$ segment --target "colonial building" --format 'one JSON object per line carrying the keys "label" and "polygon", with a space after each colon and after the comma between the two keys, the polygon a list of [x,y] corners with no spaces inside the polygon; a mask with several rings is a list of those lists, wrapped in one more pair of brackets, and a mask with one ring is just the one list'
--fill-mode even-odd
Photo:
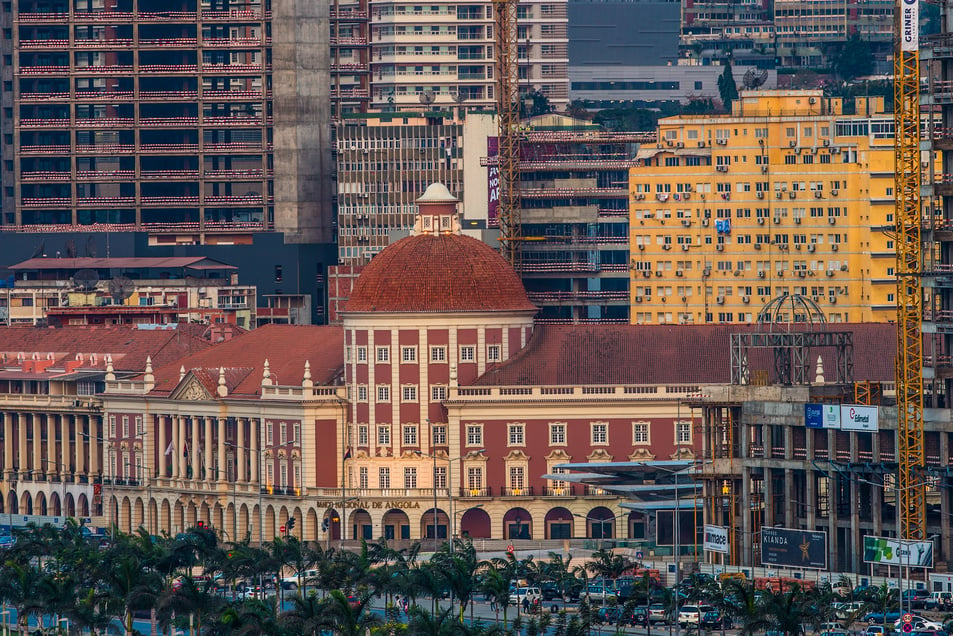
{"label": "colonial building", "polygon": [[[620,497],[557,479],[556,465],[567,462],[693,460],[697,447],[691,399],[697,399],[701,384],[729,382],[729,326],[535,325],[536,312],[515,272],[485,243],[459,234],[456,200],[443,185],[432,185],[421,198],[414,234],[387,247],[361,271],[344,311],[342,327],[266,326],[131,379],[109,381],[105,394],[106,516],[128,530],[143,524],[153,531],[176,531],[203,520],[233,538],[270,539],[285,528],[307,540],[411,539],[458,536],[537,540],[583,537],[633,539],[648,550],[670,551],[672,535],[655,526],[654,516],[620,507]],[[850,325],[855,348],[872,351],[894,334],[891,325]],[[854,375],[875,380],[889,379],[893,366],[873,356],[855,356]],[[768,364],[753,356],[748,364],[757,371]]]}

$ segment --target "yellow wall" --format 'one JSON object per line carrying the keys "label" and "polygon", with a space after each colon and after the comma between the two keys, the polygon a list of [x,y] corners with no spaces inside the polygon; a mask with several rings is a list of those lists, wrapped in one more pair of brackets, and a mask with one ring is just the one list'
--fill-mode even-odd
{"label": "yellow wall", "polygon": [[[824,100],[818,91],[746,91],[732,115],[677,117],[660,120],[658,147],[642,147],[643,165],[630,170],[631,322],[641,323],[755,322],[764,303],[786,292],[814,299],[829,322],[886,321],[895,320],[895,260],[892,239],[884,234],[883,227],[894,223],[892,114],[856,116],[840,115],[840,103]],[[730,221],[730,232],[718,232],[717,221]]]}

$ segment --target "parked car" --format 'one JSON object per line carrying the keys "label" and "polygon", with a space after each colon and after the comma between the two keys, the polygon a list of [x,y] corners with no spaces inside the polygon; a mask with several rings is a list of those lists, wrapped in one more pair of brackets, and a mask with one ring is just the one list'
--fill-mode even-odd
{"label": "parked car", "polygon": [[930,595],[930,594],[927,590],[917,589],[908,589],[903,592],[901,606],[908,608],[911,610],[919,610],[926,609]]}
{"label": "parked car", "polygon": [[953,608],[953,592],[948,592],[936,591],[931,593],[926,602],[926,609],[930,610],[947,611]]}
{"label": "parked car", "polygon": [[706,612],[711,611],[715,608],[708,606],[686,605],[681,607],[678,616],[678,622],[680,627],[685,628],[691,625],[698,627],[702,616]]}
{"label": "parked car", "polygon": [[842,623],[838,622],[827,622],[820,625],[818,632],[823,632],[844,631],[847,629]]}
{"label": "parked car", "polygon": [[852,617],[856,617],[859,612],[863,609],[865,603],[858,601],[848,602],[836,603],[832,605],[836,617],[842,620],[846,620]]}
{"label": "parked car", "polygon": [[588,586],[586,593],[591,600],[604,603],[610,600],[617,600],[618,598],[616,592],[610,587],[602,583],[595,583]]}
{"label": "parked car", "polygon": [[651,624],[665,624],[669,622],[670,616],[664,604],[651,604],[648,609],[648,619]]}
{"label": "parked car", "polygon": [[536,587],[518,587],[509,594],[509,604],[514,605],[522,604],[523,600],[526,599],[531,603],[542,602],[542,594],[540,588]]}
{"label": "parked car", "polygon": [[633,609],[628,617],[628,623],[633,626],[647,626],[648,622],[648,612],[646,608],[642,607],[637,607]]}
{"label": "parked car", "polygon": [[882,612],[870,612],[864,616],[863,621],[869,624],[877,624],[881,625],[886,624],[892,624],[901,617],[900,611],[892,610],[886,613],[886,617]]}
{"label": "parked car", "polygon": [[595,613],[595,623],[602,624],[613,625],[618,624],[622,611],[619,607],[602,607]]}
{"label": "parked car", "polygon": [[699,625],[701,628],[716,629],[731,629],[733,625],[730,617],[716,610],[709,611],[706,611],[702,616]]}
{"label": "parked car", "polygon": [[846,630],[831,630],[829,631],[823,631],[819,633],[819,636],[851,636]]}
{"label": "parked car", "polygon": [[885,636],[885,631],[883,625],[870,625],[863,631],[863,636]]}

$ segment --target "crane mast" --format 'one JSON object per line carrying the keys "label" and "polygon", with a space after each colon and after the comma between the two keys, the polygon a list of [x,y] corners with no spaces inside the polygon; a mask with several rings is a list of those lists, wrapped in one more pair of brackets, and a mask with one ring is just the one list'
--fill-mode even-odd
{"label": "crane mast", "polygon": [[518,0],[492,0],[496,21],[495,47],[496,51],[496,97],[498,117],[498,164],[501,188],[499,200],[499,219],[501,250],[503,256],[518,273],[521,269],[522,240],[520,187],[519,106],[520,102],[519,85],[517,11]]}
{"label": "crane mast", "polygon": [[923,419],[922,341],[923,302],[922,281],[921,207],[920,118],[919,94],[920,88],[918,17],[918,0],[899,0],[897,7],[897,37],[894,62],[895,176],[895,193],[898,350],[896,388],[898,415],[898,464],[897,501],[900,517],[900,539],[923,540],[926,535],[926,496],[923,475],[925,460]]}

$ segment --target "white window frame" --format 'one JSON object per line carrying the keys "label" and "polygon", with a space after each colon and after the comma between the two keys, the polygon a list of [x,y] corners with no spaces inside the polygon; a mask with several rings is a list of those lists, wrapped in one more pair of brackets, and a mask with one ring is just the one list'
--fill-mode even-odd
{"label": "white window frame", "polygon": [[467,424],[465,429],[466,433],[466,447],[478,447],[483,446],[483,424]]}
{"label": "white window frame", "polygon": [[471,345],[465,345],[460,347],[460,362],[476,362],[475,353],[475,346]]}
{"label": "white window frame", "polygon": [[380,489],[388,489],[391,487],[390,474],[390,467],[381,466],[379,468],[378,483]]}
{"label": "white window frame", "polygon": [[406,424],[402,426],[402,434],[403,446],[417,446],[419,437],[417,424]]}
{"label": "white window frame", "polygon": [[590,435],[591,445],[598,446],[607,446],[609,443],[608,426],[608,422],[600,421],[598,422],[590,422]]}
{"label": "white window frame", "polygon": [[563,422],[554,422],[549,424],[550,433],[549,438],[550,446],[567,446],[567,425]]}
{"label": "white window frame", "polygon": [[473,491],[479,491],[484,489],[485,480],[484,479],[484,466],[467,466],[467,489]]}
{"label": "white window frame", "polygon": [[[651,445],[651,423],[648,421],[634,421],[632,424],[632,429],[633,433],[632,440],[633,445],[644,446]],[[644,434],[644,440],[639,438]]]}
{"label": "white window frame", "polygon": [[365,447],[369,446],[369,428],[367,424],[358,425],[357,445],[360,447]]}
{"label": "white window frame", "polygon": [[401,346],[401,362],[409,364],[416,363],[417,361],[417,346]]}
{"label": "white window frame", "polygon": [[434,488],[439,489],[445,489],[449,486],[447,481],[448,473],[446,466],[436,466],[434,469],[433,480]]}
{"label": "white window frame", "polygon": [[358,385],[357,390],[357,402],[368,402],[368,385]]}
{"label": "white window frame", "polygon": [[[677,420],[675,423],[674,437],[675,443],[677,447],[689,446],[690,448],[693,443],[693,437],[692,422],[689,420]],[[687,439],[683,440],[681,434],[681,428],[684,427],[687,432]]]}
{"label": "white window frame", "polygon": [[526,488],[526,467],[521,464],[517,465],[511,465],[507,467],[507,481],[508,487],[512,493],[521,492]]}
{"label": "white window frame", "polygon": [[487,346],[487,354],[486,359],[488,363],[500,362],[502,358],[502,349],[501,345],[497,344],[492,344]]}
{"label": "white window frame", "polygon": [[433,445],[447,445],[447,426],[442,424],[439,425],[434,425],[432,429]]}
{"label": "white window frame", "polygon": [[377,402],[390,402],[390,385],[378,385],[376,393],[377,393]]}
{"label": "white window frame", "polygon": [[363,490],[368,489],[368,484],[369,480],[368,473],[368,469],[365,465],[359,468],[358,473],[358,487]]}
{"label": "white window frame", "polygon": [[386,446],[390,446],[391,442],[391,429],[389,424],[380,424],[377,426],[376,445],[380,447]]}
{"label": "white window frame", "polygon": [[526,444],[525,424],[521,423],[509,423],[507,430],[507,446],[525,446]]}
{"label": "white window frame", "polygon": [[365,363],[368,361],[367,348],[366,346],[357,346],[357,363]]}
{"label": "white window frame", "polygon": [[417,489],[417,471],[416,467],[404,467],[404,489]]}
{"label": "white window frame", "polygon": [[431,387],[431,402],[441,402],[447,399],[447,386],[443,385],[435,385]]}
{"label": "white window frame", "polygon": [[447,350],[446,346],[430,346],[430,361],[433,363],[443,363],[447,362]]}
{"label": "white window frame", "polygon": [[376,363],[385,364],[390,362],[390,346],[375,346],[375,359]]}
{"label": "white window frame", "polygon": [[401,387],[401,402],[417,402],[417,385],[405,385]]}

